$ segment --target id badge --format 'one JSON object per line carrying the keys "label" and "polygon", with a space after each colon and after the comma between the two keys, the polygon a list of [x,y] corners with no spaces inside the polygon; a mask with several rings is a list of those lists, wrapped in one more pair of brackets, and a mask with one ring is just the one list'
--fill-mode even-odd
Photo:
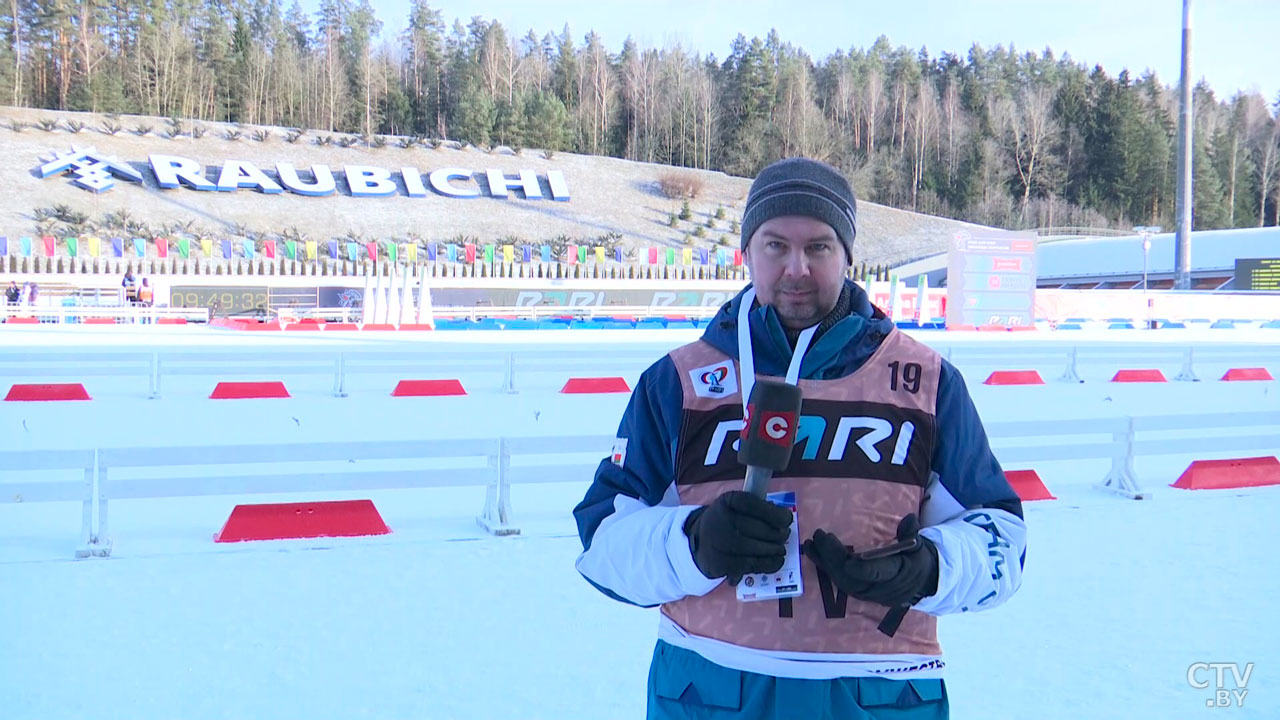
{"label": "id badge", "polygon": [[770,600],[800,596],[803,592],[800,559],[800,547],[796,495],[794,491],[768,493],[766,499],[776,504],[789,509],[792,513],[790,533],[786,541],[786,555],[782,568],[775,573],[759,573],[745,575],[736,587],[737,599],[742,602],[750,602]]}

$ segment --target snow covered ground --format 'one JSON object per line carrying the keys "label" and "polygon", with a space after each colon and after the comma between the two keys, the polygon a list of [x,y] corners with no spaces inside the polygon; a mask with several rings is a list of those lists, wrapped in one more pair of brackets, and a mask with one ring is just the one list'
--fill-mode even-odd
{"label": "snow covered ground", "polygon": [[[112,511],[112,558],[73,561],[81,510],[77,503],[0,504],[0,717],[26,720],[220,718],[630,718],[643,716],[645,678],[657,620],[656,611],[621,605],[595,592],[572,568],[580,547],[570,513],[591,478],[584,471],[559,483],[514,486],[512,504],[519,537],[490,538],[473,521],[483,504],[484,488],[115,501]],[[992,612],[944,618],[940,624],[954,719],[1280,718],[1280,627],[1267,611],[1280,591],[1274,550],[1280,488],[1191,492],[1167,487],[1191,460],[1240,452],[1140,458],[1138,478],[1153,498],[1135,503],[1095,490],[1106,461],[1054,462],[1035,466],[1059,500],[1026,504],[1029,546],[1023,589],[1010,603]],[[147,401],[145,378],[86,378],[90,403],[0,403],[0,450],[613,433],[627,396],[567,396],[555,392],[568,375],[620,374],[634,381],[644,363],[522,375],[520,394],[501,393],[501,375],[458,368],[469,397],[391,398],[396,376],[355,376],[347,398],[333,398],[331,377],[280,377],[295,397],[281,400],[208,401],[215,377],[166,377],[163,397]],[[127,351],[166,348],[306,353],[337,348],[482,350],[499,354],[548,342],[571,358],[589,353],[656,354],[696,336],[696,332],[596,331],[344,335],[243,333],[202,328],[0,328],[0,359],[38,350]],[[1082,365],[1083,385],[1055,383],[1062,364],[1043,362],[1044,387],[982,386],[990,367],[961,367],[986,421],[1280,409],[1277,383],[1217,383],[1231,359],[1216,358],[1199,372],[1204,382],[1132,386],[1104,382],[1121,366]],[[372,498],[394,533],[368,538],[215,545],[212,539],[236,503],[352,498]],[[1277,347],[1280,330],[1086,331],[1029,336],[939,333],[921,336],[941,346],[1140,342],[1238,344],[1243,357]],[[1215,688],[1192,688],[1187,673],[1194,663],[1255,663],[1242,709],[1209,709]]]}

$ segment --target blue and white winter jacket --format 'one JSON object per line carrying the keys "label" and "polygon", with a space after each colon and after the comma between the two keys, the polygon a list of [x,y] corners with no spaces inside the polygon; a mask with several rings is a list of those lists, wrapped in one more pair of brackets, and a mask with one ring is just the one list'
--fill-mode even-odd
{"label": "blue and white winter jacket", "polygon": [[[682,504],[676,476],[683,426],[690,418],[674,353],[658,360],[643,373],[620,423],[614,454],[600,463],[592,485],[574,512],[584,548],[576,567],[595,587],[616,599],[648,608],[713,593],[724,578],[708,579],[696,567],[682,526],[696,504]],[[1007,601],[1019,587],[1025,550],[1025,529],[1020,502],[991,452],[983,426],[958,370],[940,357],[930,470],[920,509],[922,532],[940,551],[938,592],[918,602],[912,609],[932,616],[989,609]],[[727,667],[782,677],[817,678],[875,675],[909,678],[939,676],[942,664],[936,653],[802,652],[742,646],[689,632],[664,612],[658,636]],[[800,373],[801,380],[839,380],[860,369],[896,328],[852,282],[851,313],[817,337],[804,355]],[[755,306],[749,314],[755,371],[762,376],[784,376],[793,351],[773,308]],[[738,309],[744,295],[738,294],[710,322],[700,341],[707,350],[738,361]]]}

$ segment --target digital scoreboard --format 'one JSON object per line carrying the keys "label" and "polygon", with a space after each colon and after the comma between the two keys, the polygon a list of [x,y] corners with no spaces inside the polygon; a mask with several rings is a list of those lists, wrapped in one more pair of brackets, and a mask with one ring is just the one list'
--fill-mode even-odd
{"label": "digital scoreboard", "polygon": [[1239,290],[1250,290],[1280,292],[1280,258],[1237,258],[1235,262],[1235,272],[1234,289]]}
{"label": "digital scoreboard", "polygon": [[1033,325],[1036,282],[1036,236],[1032,233],[966,230],[955,234],[949,250],[947,284],[947,324],[952,325],[1000,325],[1009,327]]}

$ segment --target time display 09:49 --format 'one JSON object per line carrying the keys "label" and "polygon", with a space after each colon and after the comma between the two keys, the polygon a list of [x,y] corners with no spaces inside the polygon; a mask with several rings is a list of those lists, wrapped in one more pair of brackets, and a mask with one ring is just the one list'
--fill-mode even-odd
{"label": "time display 09:49", "polygon": [[174,286],[170,294],[170,304],[174,307],[202,307],[230,313],[247,312],[268,307],[268,294],[265,288],[226,286],[201,287],[193,286]]}

